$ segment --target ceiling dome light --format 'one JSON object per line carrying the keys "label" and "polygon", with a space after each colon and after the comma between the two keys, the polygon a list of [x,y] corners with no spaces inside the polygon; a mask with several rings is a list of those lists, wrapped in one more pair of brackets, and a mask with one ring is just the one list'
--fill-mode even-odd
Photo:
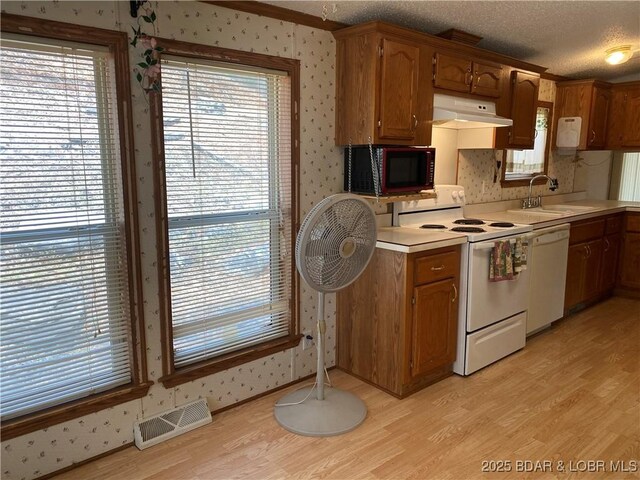
{"label": "ceiling dome light", "polygon": [[624,63],[630,59],[633,53],[629,44],[624,46],[617,47],[606,50],[606,54],[605,61],[610,64],[615,65]]}

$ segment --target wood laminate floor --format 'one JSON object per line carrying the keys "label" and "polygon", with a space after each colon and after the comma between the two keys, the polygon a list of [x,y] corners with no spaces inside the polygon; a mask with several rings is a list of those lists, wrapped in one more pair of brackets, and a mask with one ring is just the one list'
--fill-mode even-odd
{"label": "wood laminate floor", "polygon": [[[214,423],[141,452],[132,447],[67,472],[57,479],[276,479],[285,478],[378,479],[551,478],[640,478],[640,464],[635,472],[612,472],[615,464],[632,471],[640,457],[640,300],[613,298],[561,321],[549,330],[530,339],[525,349],[467,378],[453,376],[400,401],[339,371],[330,372],[335,385],[358,394],[370,409],[365,423],[353,432],[337,437],[315,438],[296,436],[279,427],[273,417],[273,403],[285,393],[280,391],[214,416]],[[505,462],[484,464],[492,471],[500,467],[511,472],[482,472],[483,462]],[[538,466],[543,471],[529,472],[517,471]],[[516,461],[549,462],[521,464]]]}

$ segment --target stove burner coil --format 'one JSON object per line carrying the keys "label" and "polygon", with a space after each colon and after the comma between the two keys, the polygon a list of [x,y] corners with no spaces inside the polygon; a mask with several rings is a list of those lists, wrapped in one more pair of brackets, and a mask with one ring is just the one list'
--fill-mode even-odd
{"label": "stove burner coil", "polygon": [[420,227],[420,228],[427,229],[446,229],[446,226],[438,224],[425,224]]}
{"label": "stove burner coil", "polygon": [[459,219],[454,221],[453,223],[463,225],[481,225],[485,224],[485,222],[481,220],[477,219],[472,219],[462,218],[464,219]]}
{"label": "stove burner coil", "polygon": [[489,226],[494,227],[500,227],[505,228],[514,227],[514,224],[510,222],[495,222],[490,224],[489,225]]}
{"label": "stove burner coil", "polygon": [[482,228],[476,227],[466,227],[462,226],[464,227],[455,227],[450,229],[450,230],[455,232],[476,233],[481,233],[486,231]]}

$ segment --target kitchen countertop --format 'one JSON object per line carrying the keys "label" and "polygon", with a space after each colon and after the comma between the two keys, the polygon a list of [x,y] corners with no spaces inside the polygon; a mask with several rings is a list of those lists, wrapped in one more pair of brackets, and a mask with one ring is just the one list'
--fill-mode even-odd
{"label": "kitchen countertop", "polygon": [[[610,200],[588,200],[583,200],[568,202],[563,202],[562,205],[581,207],[592,207],[592,209],[581,211],[566,212],[561,215],[551,215],[543,210],[531,209],[521,209],[516,212],[512,209],[509,211],[505,210],[492,212],[478,213],[477,217],[484,220],[503,221],[532,225],[535,230],[574,221],[597,217],[602,215],[626,211],[631,211],[640,212],[640,202],[630,202]],[[543,203],[543,209],[547,206]],[[554,206],[550,202],[548,206]]]}
{"label": "kitchen countertop", "polygon": [[378,235],[376,247],[406,253],[411,253],[435,249],[455,245],[467,243],[467,237],[464,235],[442,232],[427,232],[418,229],[399,227],[383,227],[378,229]]}
{"label": "kitchen countertop", "polygon": [[[640,202],[631,202],[608,200],[585,200],[563,202],[562,205],[581,207],[592,207],[592,209],[584,211],[577,211],[550,216],[543,211],[538,211],[534,209],[511,211],[504,210],[466,215],[485,220],[502,221],[532,225],[534,230],[613,213],[625,211],[640,212]],[[467,236],[444,232],[427,232],[418,229],[399,227],[380,227],[378,231],[376,247],[406,253],[412,253],[467,243]],[[553,205],[550,201],[548,204],[543,203],[543,207]]]}

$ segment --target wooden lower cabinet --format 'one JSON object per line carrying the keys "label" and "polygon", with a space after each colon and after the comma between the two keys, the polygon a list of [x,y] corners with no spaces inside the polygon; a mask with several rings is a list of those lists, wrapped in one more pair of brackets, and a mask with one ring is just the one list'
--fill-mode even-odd
{"label": "wooden lower cabinet", "polygon": [[625,216],[625,230],[623,235],[622,248],[620,259],[620,269],[618,281],[618,287],[629,292],[635,292],[636,295],[640,294],[640,213],[627,212]]}
{"label": "wooden lower cabinet", "polygon": [[613,289],[616,284],[616,278],[618,270],[618,261],[620,254],[620,250],[621,238],[620,234],[614,234],[612,235],[606,235],[603,240],[602,263],[600,273],[600,282],[599,291],[604,293]]}
{"label": "wooden lower cabinet", "polygon": [[565,292],[565,310],[569,309],[581,303],[588,301],[598,295],[600,284],[599,275],[601,263],[602,247],[602,239],[577,244],[569,246],[566,287]]}
{"label": "wooden lower cabinet", "polygon": [[452,365],[455,359],[457,325],[460,254],[459,245],[423,252],[408,254],[377,248],[370,264],[358,280],[337,294],[337,366],[343,370],[401,398],[452,374]]}
{"label": "wooden lower cabinet", "polygon": [[622,226],[622,214],[614,214],[571,223],[570,243],[568,255],[567,275],[565,293],[565,312],[577,309],[613,292],[618,276],[621,239],[620,233]]}
{"label": "wooden lower cabinet", "polygon": [[457,295],[457,288],[452,277],[441,281],[419,286],[414,288],[413,298],[415,302],[413,309],[412,328],[412,357],[410,365],[411,377],[415,379],[445,365],[452,364],[456,357]]}
{"label": "wooden lower cabinet", "polygon": [[585,243],[569,246],[568,254],[567,272],[565,290],[565,311],[581,302],[583,298],[583,278],[585,275],[585,262],[587,251]]}

